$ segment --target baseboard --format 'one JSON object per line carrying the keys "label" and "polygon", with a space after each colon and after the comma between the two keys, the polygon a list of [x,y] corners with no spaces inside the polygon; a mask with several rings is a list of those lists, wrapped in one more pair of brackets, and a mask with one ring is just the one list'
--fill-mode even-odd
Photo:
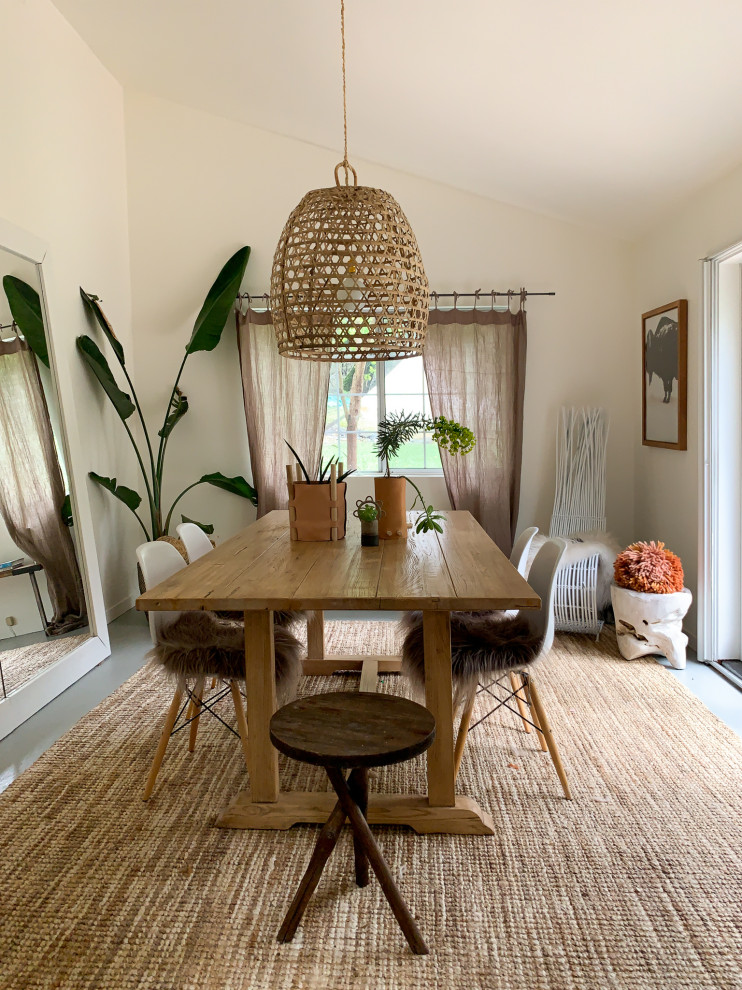
{"label": "baseboard", "polygon": [[121,615],[134,607],[135,601],[135,597],[130,595],[122,599],[118,602],[106,608],[106,614],[107,622],[109,623],[113,621]]}

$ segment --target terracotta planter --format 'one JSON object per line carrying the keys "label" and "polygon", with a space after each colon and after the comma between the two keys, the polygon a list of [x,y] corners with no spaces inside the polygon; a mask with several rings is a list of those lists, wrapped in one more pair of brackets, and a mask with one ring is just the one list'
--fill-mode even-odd
{"label": "terracotta planter", "polygon": [[[346,528],[346,484],[342,482],[337,483],[337,498],[334,504],[331,498],[331,485],[326,483],[293,482],[294,497],[289,502],[292,535],[292,539],[307,542],[331,541],[333,537],[333,528],[337,529],[336,540],[344,539]],[[337,510],[336,521],[332,517],[333,507]]]}
{"label": "terracotta planter", "polygon": [[406,486],[406,479],[402,477],[389,477],[383,476],[374,478],[375,500],[381,503],[385,514],[379,522],[379,539],[407,539]]}

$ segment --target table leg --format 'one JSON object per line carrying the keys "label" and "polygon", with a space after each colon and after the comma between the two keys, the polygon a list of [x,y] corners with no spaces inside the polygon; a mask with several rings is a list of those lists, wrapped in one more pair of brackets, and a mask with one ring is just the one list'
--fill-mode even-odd
{"label": "table leg", "polygon": [[325,659],[324,631],[324,612],[320,610],[307,612],[307,659]]}
{"label": "table leg", "polygon": [[47,630],[49,624],[45,614],[44,607],[35,573],[30,570],[29,575],[37,607],[42,623],[43,630],[46,636],[48,634]]}
{"label": "table leg", "polygon": [[436,733],[434,742],[427,752],[428,801],[431,806],[451,807],[456,804],[455,787],[453,713],[452,686],[450,613],[425,610],[423,614],[423,626],[426,706],[436,719]]}
{"label": "table leg", "polygon": [[249,731],[249,755],[250,793],[252,802],[277,802],[279,793],[278,755],[270,740],[269,731],[270,719],[276,708],[274,639],[273,634],[273,611],[244,611],[245,639],[247,715]]}

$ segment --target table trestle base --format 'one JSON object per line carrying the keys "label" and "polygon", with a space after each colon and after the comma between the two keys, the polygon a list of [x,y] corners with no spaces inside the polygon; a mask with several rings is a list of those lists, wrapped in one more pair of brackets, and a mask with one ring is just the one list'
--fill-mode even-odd
{"label": "table trestle base", "polygon": [[[424,795],[370,793],[367,820],[372,825],[407,825],[420,834],[494,835],[494,825],[490,816],[472,798],[458,795],[454,807],[431,806]],[[237,794],[216,820],[217,827],[244,829],[267,829],[286,830],[299,823],[325,823],[330,815],[337,799],[335,792],[281,792],[276,802],[252,802],[249,790]]]}

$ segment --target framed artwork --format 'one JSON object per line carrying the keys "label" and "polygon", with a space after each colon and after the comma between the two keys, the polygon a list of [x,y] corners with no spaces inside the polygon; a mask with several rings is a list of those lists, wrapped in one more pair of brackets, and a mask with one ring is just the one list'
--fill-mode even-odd
{"label": "framed artwork", "polygon": [[642,441],[644,445],[680,450],[687,450],[687,300],[681,299],[643,314],[642,319],[643,386]]}

